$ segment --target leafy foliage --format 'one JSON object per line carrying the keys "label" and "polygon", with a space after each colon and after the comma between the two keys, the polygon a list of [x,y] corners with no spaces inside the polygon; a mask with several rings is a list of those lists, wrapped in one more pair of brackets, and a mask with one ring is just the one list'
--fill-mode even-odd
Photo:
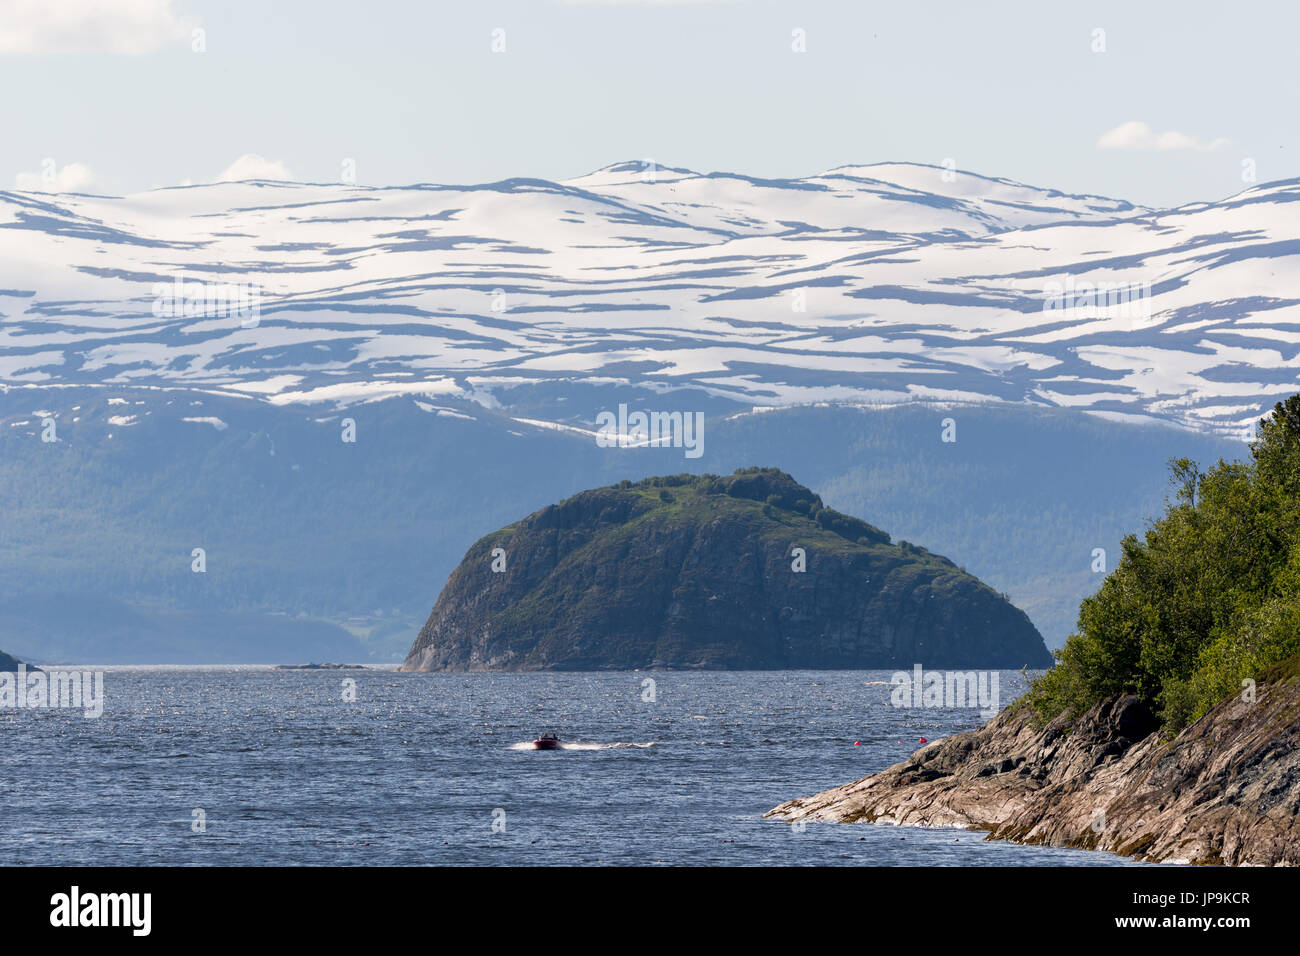
{"label": "leafy foliage", "polygon": [[1164,515],[1152,523],[1141,540],[1132,534],[1123,539],[1121,560],[1096,595],[1082,601],[1076,633],[1057,654],[1057,667],[1035,681],[1029,700],[1043,721],[1064,713],[1073,717],[1103,697],[1122,692],[1136,693],[1161,712],[1167,733],[1177,732],[1274,663],[1300,651],[1300,415],[1300,394],[1278,403],[1270,417],[1261,421],[1249,462],[1219,462],[1206,473],[1186,458],[1170,461],[1173,496]]}

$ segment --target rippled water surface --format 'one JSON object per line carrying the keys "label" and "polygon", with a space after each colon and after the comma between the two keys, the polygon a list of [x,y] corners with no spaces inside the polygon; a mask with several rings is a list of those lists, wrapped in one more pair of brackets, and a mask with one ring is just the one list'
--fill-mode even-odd
{"label": "rippled water surface", "polygon": [[[0,821],[0,864],[740,864],[1117,865],[1127,862],[1106,854],[984,843],[981,833],[813,823],[803,832],[760,815],[785,799],[840,785],[904,758],[920,744],[981,723],[974,710],[906,710],[889,705],[889,672],[758,672],[445,675],[370,670],[353,672],[151,668],[106,670],[103,717],[86,720],[79,711],[0,709],[6,740]],[[569,745],[560,752],[534,751],[525,745],[543,731],[555,731]],[[1018,672],[1000,674],[1004,704],[1024,687]],[[355,702],[344,700],[345,679],[355,680]],[[654,680],[654,701],[647,700],[646,678]],[[200,809],[205,832],[194,832]]]}

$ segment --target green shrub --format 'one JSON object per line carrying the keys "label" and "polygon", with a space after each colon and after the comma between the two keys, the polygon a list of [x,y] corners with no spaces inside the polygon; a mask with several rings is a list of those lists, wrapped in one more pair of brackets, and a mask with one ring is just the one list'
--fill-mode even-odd
{"label": "green shrub", "polygon": [[1248,463],[1219,462],[1206,473],[1185,458],[1170,462],[1174,495],[1164,515],[1150,524],[1142,539],[1130,534],[1123,540],[1119,562],[1096,594],[1081,603],[1077,632],[1056,655],[1057,666],[1033,682],[1028,700],[1042,722],[1064,713],[1073,717],[1103,697],[1122,692],[1136,693],[1160,713],[1167,734],[1175,733],[1242,688],[1242,680],[1255,679],[1265,667],[1300,651],[1300,421],[1299,394],[1277,404],[1270,418],[1263,420]]}

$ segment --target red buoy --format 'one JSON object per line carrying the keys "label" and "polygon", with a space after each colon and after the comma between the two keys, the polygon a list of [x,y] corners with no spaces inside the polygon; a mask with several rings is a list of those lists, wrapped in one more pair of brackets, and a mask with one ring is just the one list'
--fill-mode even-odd
{"label": "red buoy", "polygon": [[927,743],[927,739],[923,737],[921,737],[919,743],[923,744]]}

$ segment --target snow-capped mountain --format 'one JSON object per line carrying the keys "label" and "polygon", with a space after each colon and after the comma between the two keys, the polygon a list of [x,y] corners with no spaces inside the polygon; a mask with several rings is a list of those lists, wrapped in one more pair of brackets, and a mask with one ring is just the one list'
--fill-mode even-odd
{"label": "snow-capped mountain", "polygon": [[1157,211],[1102,197],[1072,195],[930,166],[899,164],[843,167],[805,179],[777,181],[624,162],[566,182],[519,179],[474,186],[421,185],[397,188],[253,181],[161,189],[125,197],[0,192],[0,384],[188,385],[263,395],[277,402],[360,399],[395,393],[470,397],[493,404],[521,382],[622,382],[645,388],[693,387],[746,407],[829,402],[889,404],[919,399],[1030,402],[1236,433],[1300,378],[1300,179],[1259,185],[1222,201]]}

